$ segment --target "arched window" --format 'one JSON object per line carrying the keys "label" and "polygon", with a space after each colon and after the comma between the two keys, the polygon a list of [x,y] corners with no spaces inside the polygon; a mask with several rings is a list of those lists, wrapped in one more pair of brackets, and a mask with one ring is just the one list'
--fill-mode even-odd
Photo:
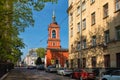
{"label": "arched window", "polygon": [[54,29],[52,32],[52,38],[56,38],[56,31]]}

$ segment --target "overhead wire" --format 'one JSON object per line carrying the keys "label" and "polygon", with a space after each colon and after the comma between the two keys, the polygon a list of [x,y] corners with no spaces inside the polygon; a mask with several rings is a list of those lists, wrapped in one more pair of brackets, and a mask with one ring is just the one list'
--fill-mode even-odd
{"label": "overhead wire", "polygon": [[[66,16],[61,20],[59,25],[62,26],[64,22],[64,21],[68,19],[68,16],[69,14]],[[42,42],[46,40],[44,40],[48,35],[49,34],[45,35],[45,37],[39,41],[41,42],[39,43],[44,43]],[[61,29],[65,31],[67,27],[69,26],[65,27],[61,27],[63,28]],[[77,10],[78,9],[74,9],[73,12]],[[68,4],[67,0],[66,1]],[[65,33],[67,32],[65,32],[63,32]],[[65,41],[64,39],[63,41]],[[48,13],[47,12],[47,14],[48,14]],[[68,30],[69,30],[69,29],[68,28]]]}

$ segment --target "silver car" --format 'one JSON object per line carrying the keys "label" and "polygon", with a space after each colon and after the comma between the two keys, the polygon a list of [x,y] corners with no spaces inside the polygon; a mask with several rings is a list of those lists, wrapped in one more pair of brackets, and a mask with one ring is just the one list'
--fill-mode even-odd
{"label": "silver car", "polygon": [[47,72],[56,72],[57,70],[58,69],[54,66],[49,66],[44,70]]}
{"label": "silver car", "polygon": [[108,74],[102,75],[104,76],[100,79],[103,80],[120,80],[120,70],[115,70],[113,71],[109,74]]}
{"label": "silver car", "polygon": [[73,71],[70,69],[65,68],[61,68],[57,70],[57,74],[64,75],[70,75]]}

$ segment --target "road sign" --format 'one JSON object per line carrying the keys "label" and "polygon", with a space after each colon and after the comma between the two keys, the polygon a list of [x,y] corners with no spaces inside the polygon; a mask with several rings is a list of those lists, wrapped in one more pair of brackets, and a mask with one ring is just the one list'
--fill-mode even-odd
{"label": "road sign", "polygon": [[56,63],[55,62],[52,58],[51,63],[52,64]]}

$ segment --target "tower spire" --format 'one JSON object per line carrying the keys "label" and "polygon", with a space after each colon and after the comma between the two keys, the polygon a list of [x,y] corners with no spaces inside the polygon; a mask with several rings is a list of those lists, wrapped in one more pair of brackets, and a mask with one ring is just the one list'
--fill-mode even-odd
{"label": "tower spire", "polygon": [[56,19],[55,15],[55,11],[53,9],[52,21],[53,22],[55,22],[55,17]]}

